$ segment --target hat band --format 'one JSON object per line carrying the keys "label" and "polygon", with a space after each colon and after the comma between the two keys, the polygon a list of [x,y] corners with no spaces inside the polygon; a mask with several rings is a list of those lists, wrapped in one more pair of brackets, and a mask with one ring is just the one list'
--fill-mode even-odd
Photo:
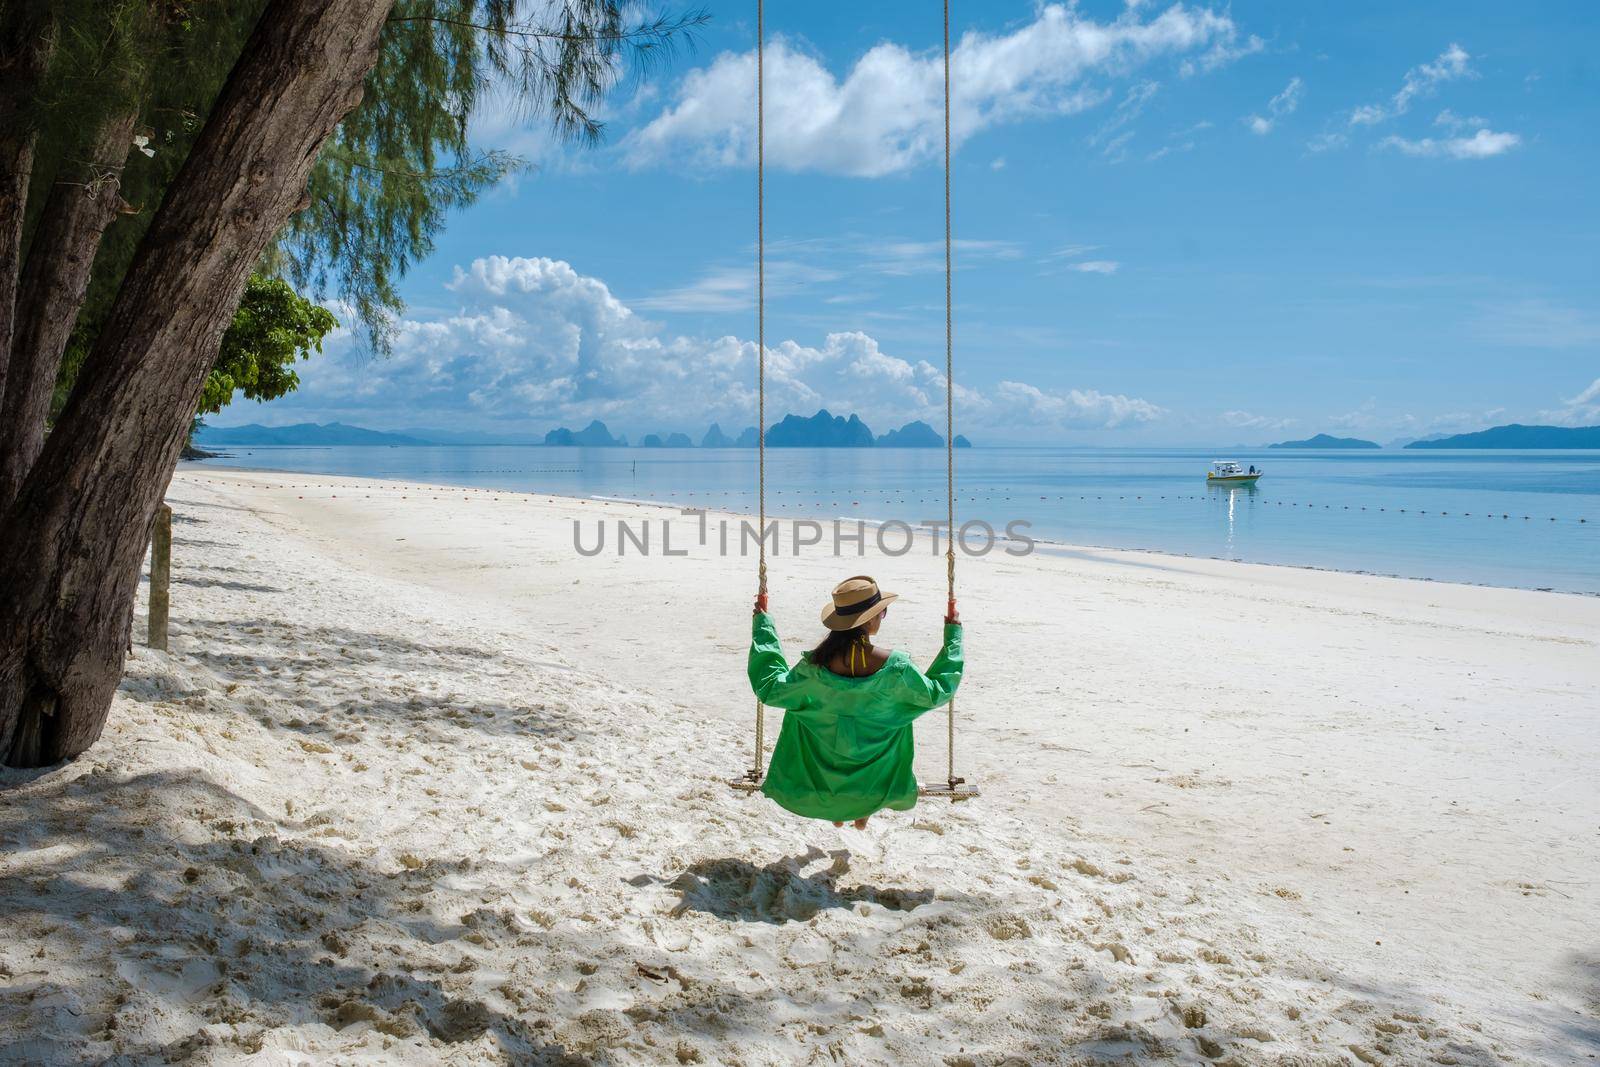
{"label": "hat band", "polygon": [[882,599],[881,592],[874,592],[872,596],[858,603],[847,606],[839,606],[836,602],[833,610],[836,615],[847,617],[857,615],[869,609],[879,603]]}

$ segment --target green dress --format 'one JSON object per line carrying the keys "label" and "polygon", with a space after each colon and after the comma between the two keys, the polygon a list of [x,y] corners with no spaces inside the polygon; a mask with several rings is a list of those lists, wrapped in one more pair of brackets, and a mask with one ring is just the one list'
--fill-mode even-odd
{"label": "green dress", "polygon": [[963,670],[961,625],[944,625],[944,648],[924,675],[903,651],[894,651],[876,673],[859,679],[841,676],[811,662],[807,653],[791,668],[784,656],[771,616],[760,612],[755,617],[747,672],[756,695],[763,703],[787,710],[762,789],[763,793],[788,810],[805,817],[841,821],[858,819],[885,808],[905,810],[915,806],[918,787],[913,768],[913,721],[922,714],[946,703],[955,695]]}

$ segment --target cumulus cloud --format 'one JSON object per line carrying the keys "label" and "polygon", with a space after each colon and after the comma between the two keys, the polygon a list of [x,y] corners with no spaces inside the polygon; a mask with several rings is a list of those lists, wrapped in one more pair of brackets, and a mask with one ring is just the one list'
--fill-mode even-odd
{"label": "cumulus cloud", "polygon": [[1517,133],[1492,131],[1483,127],[1470,137],[1432,138],[1409,139],[1391,135],[1379,142],[1379,148],[1391,148],[1412,156],[1456,159],[1460,160],[1489,158],[1509,152],[1521,143],[1521,137]]}
{"label": "cumulus cloud", "polygon": [[1280,119],[1294,112],[1298,107],[1303,94],[1304,86],[1302,79],[1297,76],[1290,80],[1284,89],[1270,100],[1267,106],[1267,116],[1253,114],[1244,119],[1247,125],[1255,134],[1264,135],[1270,133]]}
{"label": "cumulus cloud", "polygon": [[[1211,70],[1260,47],[1259,39],[1240,40],[1240,32],[1228,14],[1177,3],[1147,20],[1135,5],[1114,19],[1098,23],[1071,5],[1049,4],[1039,8],[1033,21],[1007,34],[966,33],[951,56],[952,140],[958,144],[987,127],[1027,119],[1073,114],[1102,104],[1112,93],[1092,79],[1117,77],[1163,58],[1189,55],[1188,71]],[[940,154],[942,142],[942,60],[937,54],[919,53],[889,41],[871,48],[839,79],[815,57],[781,38],[769,43],[766,53],[767,163],[775,167],[868,177],[897,173]],[[674,161],[697,167],[745,166],[755,161],[755,53],[725,53],[683,78],[672,103],[622,142],[623,156],[636,167]]]}
{"label": "cumulus cloud", "polygon": [[[672,334],[635,312],[602,282],[554,259],[491,256],[458,270],[447,288],[459,303],[456,310],[401,320],[391,357],[378,363],[358,356],[349,342],[330,344],[328,353],[301,366],[302,389],[274,406],[290,420],[335,418],[391,427],[443,425],[537,432],[600,417],[617,430],[698,429],[713,420],[732,428],[753,423],[756,345],[734,336],[704,338]],[[941,367],[895,355],[866,333],[841,330],[810,346],[791,339],[769,345],[766,375],[769,411],[809,413],[820,407],[857,412],[881,431],[918,418],[936,422],[944,410],[944,379]],[[1159,418],[1163,410],[1139,398],[1081,390],[1058,392],[1006,381],[992,390],[958,384],[956,400],[966,427],[1001,430],[1112,427]]]}
{"label": "cumulus cloud", "polygon": [[1417,98],[1431,95],[1439,85],[1449,81],[1476,76],[1470,67],[1470,56],[1459,44],[1451,43],[1447,49],[1431,62],[1414,67],[1406,73],[1401,86],[1386,104],[1364,105],[1353,110],[1349,118],[1351,125],[1374,125],[1406,113]]}

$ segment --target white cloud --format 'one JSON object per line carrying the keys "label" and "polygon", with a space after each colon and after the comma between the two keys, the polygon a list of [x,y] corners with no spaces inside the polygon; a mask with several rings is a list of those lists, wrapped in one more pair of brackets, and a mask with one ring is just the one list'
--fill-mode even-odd
{"label": "white cloud", "polygon": [[1048,392],[1024,383],[1002,380],[995,389],[995,405],[1007,411],[1023,425],[1059,428],[1112,428],[1131,423],[1142,423],[1159,419],[1167,413],[1164,409],[1141,399],[1089,390],[1072,389],[1065,392]]}
{"label": "white cloud", "polygon": [[1275,417],[1259,415],[1240,410],[1230,410],[1222,413],[1219,419],[1230,426],[1238,428],[1271,431],[1283,430],[1297,421],[1290,417]]}
{"label": "white cloud", "polygon": [[1298,107],[1303,94],[1304,84],[1301,78],[1297,76],[1291,79],[1284,89],[1270,100],[1266,109],[1268,113],[1266,117],[1256,114],[1250,115],[1244,120],[1251,130],[1258,135],[1265,135],[1270,133],[1280,119],[1294,112]]}
{"label": "white cloud", "polygon": [[[1115,78],[1163,58],[1201,53],[1189,66],[1210,70],[1261,46],[1255,37],[1240,46],[1238,29],[1227,14],[1177,3],[1147,20],[1132,6],[1116,18],[1099,23],[1069,5],[1048,4],[1038,9],[1033,21],[1005,35],[967,32],[955,47],[951,57],[952,139],[957,145],[985,128],[1005,123],[1081,112],[1106,101],[1111,91],[1088,83],[1095,77]],[[766,54],[767,162],[772,167],[872,177],[894,173],[939,156],[942,142],[942,61],[937,54],[916,53],[892,41],[877,45],[861,56],[841,80],[816,58],[780,38],[769,43]],[[754,53],[726,53],[684,77],[672,104],[622,142],[624,157],[636,167],[674,161],[701,168],[751,165],[755,150]]]}
{"label": "white cloud", "polygon": [[1008,163],[1005,157],[1000,156],[991,161],[990,166],[990,170],[997,171],[1004,169]]}
{"label": "white cloud", "polygon": [[[755,266],[752,262],[744,265],[712,268],[688,284],[632,300],[633,306],[650,311],[687,312],[718,312],[737,311],[753,307],[756,299],[757,278]],[[766,264],[766,291],[769,299],[790,295],[815,285],[837,280],[842,276],[838,270],[819,267],[789,259],[769,258]]]}
{"label": "white cloud", "polygon": [[[814,294],[817,286],[850,278],[860,286],[878,278],[943,272],[945,266],[943,240],[925,241],[853,236],[841,238],[782,239],[769,241],[766,265],[766,290],[769,301],[802,292]],[[688,313],[739,311],[755,307],[757,280],[753,248],[749,262],[714,266],[686,284],[630,300],[632,306],[641,310]],[[1015,241],[959,238],[954,241],[954,257],[957,270],[976,264],[1021,258],[1023,250]],[[851,292],[821,297],[826,302],[839,303],[862,299],[859,288]]]}
{"label": "white cloud", "polygon": [[[1138,117],[1160,89],[1160,82],[1144,81],[1129,88],[1124,97],[1113,113],[1088,140],[1089,145],[1094,146]],[[1114,139],[1111,145],[1107,146],[1105,155],[1111,153],[1113,145],[1124,145],[1133,134],[1129,131]]]}
{"label": "white cloud", "polygon": [[1191,77],[1198,73],[1209,73],[1241,58],[1261,52],[1265,47],[1265,41],[1257,35],[1250,35],[1241,41],[1235,32],[1220,40],[1198,58],[1184,60],[1180,65],[1180,73],[1185,77]]}
{"label": "white cloud", "polygon": [[1462,129],[1487,126],[1490,121],[1486,118],[1475,116],[1461,117],[1446,107],[1434,118],[1434,125],[1453,131],[1458,131]]}
{"label": "white cloud", "polygon": [[[556,425],[582,425],[594,417],[607,421],[614,432],[697,431],[713,420],[734,429],[754,422],[756,345],[732,335],[706,338],[673,334],[637,314],[599,279],[581,274],[561,260],[493,256],[457,270],[448,289],[460,304],[455,310],[419,314],[400,321],[392,357],[378,362],[363,358],[347,338],[329,343],[327,353],[300,366],[302,389],[274,405],[287,421],[340,419],[390,427],[451,426],[541,432]],[[880,432],[918,418],[937,423],[944,409],[943,369],[884,351],[876,339],[860,331],[839,331],[810,346],[791,339],[769,344],[766,374],[769,412],[856,411]],[[1020,429],[1119,426],[1159,418],[1163,410],[1139,398],[1080,390],[1054,392],[1014,381],[990,389],[960,384],[956,400],[966,428],[1014,434]]]}
{"label": "white cloud", "polygon": [[1135,131],[1128,130],[1119,134],[1106,143],[1101,154],[1109,163],[1116,164],[1124,162],[1129,157],[1126,150],[1128,144],[1135,135]]}
{"label": "white cloud", "polygon": [[1559,408],[1539,412],[1539,421],[1568,426],[1587,426],[1600,425],[1600,378],[1596,378],[1589,386],[1571,398],[1564,400]]}
{"label": "white cloud", "polygon": [[1168,143],[1150,153],[1145,157],[1147,162],[1158,160],[1170,154],[1192,151],[1197,145],[1197,135],[1215,125],[1210,120],[1203,120],[1169,135]]}
{"label": "white cloud", "polygon": [[1083,256],[1100,249],[1100,245],[1082,244],[1071,244],[1041,256],[1046,266],[1039,273],[1046,275],[1056,275],[1066,272],[1107,275],[1114,274],[1122,267],[1120,261],[1101,258],[1085,260]]}
{"label": "white cloud", "polygon": [[1326,421],[1336,427],[1344,429],[1365,429],[1387,421],[1377,414],[1377,402],[1375,397],[1369,397],[1357,409],[1331,417]]}
{"label": "white cloud", "polygon": [[1345,147],[1348,143],[1348,137],[1342,133],[1330,132],[1317,135],[1308,141],[1306,147],[1312,153],[1323,153]]}
{"label": "white cloud", "polygon": [[1392,135],[1379,142],[1379,148],[1393,148],[1411,156],[1462,159],[1482,159],[1504,154],[1521,144],[1521,137],[1516,133],[1492,131],[1483,127],[1470,137],[1408,139]]}
{"label": "white cloud", "polygon": [[1581,406],[1593,404],[1600,404],[1600,378],[1597,378],[1584,390],[1574,397],[1564,402],[1569,406]]}
{"label": "white cloud", "polygon": [[1451,43],[1447,49],[1431,62],[1414,67],[1406,73],[1401,86],[1387,104],[1365,105],[1353,110],[1348,120],[1353,125],[1374,125],[1406,113],[1415,99],[1432,94],[1444,82],[1476,76],[1469,66],[1471,57],[1459,44]]}

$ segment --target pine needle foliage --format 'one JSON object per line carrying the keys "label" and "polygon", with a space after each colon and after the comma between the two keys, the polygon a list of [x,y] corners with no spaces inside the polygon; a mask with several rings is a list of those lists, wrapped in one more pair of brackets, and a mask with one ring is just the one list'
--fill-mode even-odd
{"label": "pine needle foliage", "polygon": [[[611,0],[396,0],[361,101],[326,144],[307,184],[308,207],[293,217],[258,269],[263,277],[281,276],[311,300],[337,302],[343,318],[379,353],[387,351],[402,304],[397,285],[409,268],[428,254],[448,216],[527,163],[507,151],[474,145],[469,129],[475,110],[508,94],[520,119],[547,122],[557,140],[591,146],[604,136],[598,113],[608,93],[630,76],[646,76],[679,49],[692,47],[706,12],[638,15]],[[141,148],[131,150],[117,189],[127,206],[100,243],[91,284],[61,366],[52,411],[59,413],[168,184],[184,163],[203,122],[267,2],[263,0],[0,0],[6,14],[43,3],[52,20],[52,62],[34,114],[41,130],[32,189],[62,180],[101,124],[119,108],[136,107]],[[29,197],[35,216],[43,195]]]}
{"label": "pine needle foliage", "polygon": [[386,350],[401,302],[395,285],[409,267],[427,254],[450,212],[473,203],[481,193],[526,163],[508,152],[473,147],[469,119],[490,94],[510,93],[522,118],[547,120],[558,138],[582,144],[596,144],[604,131],[596,113],[611,90],[631,72],[647,72],[679,46],[692,46],[694,31],[708,19],[702,11],[631,19],[611,0],[568,0],[526,7],[507,0],[398,0],[386,26],[379,62],[368,78],[363,100],[326,145],[310,181],[310,206],[294,218],[277,247],[285,270],[298,286],[344,303],[374,349]]}

